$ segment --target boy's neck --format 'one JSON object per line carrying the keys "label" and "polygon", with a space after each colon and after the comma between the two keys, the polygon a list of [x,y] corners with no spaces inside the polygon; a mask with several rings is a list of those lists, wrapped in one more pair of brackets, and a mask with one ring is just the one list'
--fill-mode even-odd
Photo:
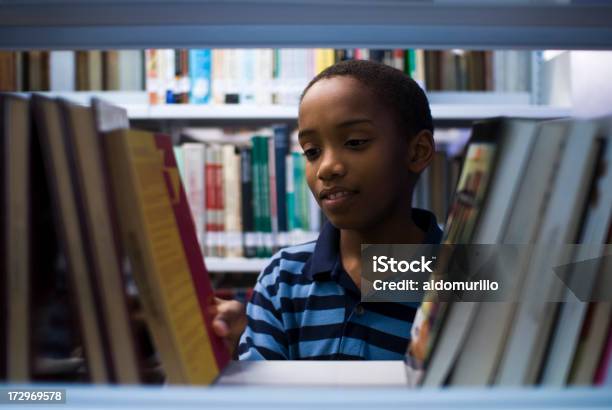
{"label": "boy's neck", "polygon": [[361,244],[418,244],[424,241],[426,233],[414,223],[410,211],[404,217],[398,220],[388,221],[386,224],[377,226],[365,231],[344,229],[340,229],[340,249],[341,259],[343,267],[359,288],[361,275]]}

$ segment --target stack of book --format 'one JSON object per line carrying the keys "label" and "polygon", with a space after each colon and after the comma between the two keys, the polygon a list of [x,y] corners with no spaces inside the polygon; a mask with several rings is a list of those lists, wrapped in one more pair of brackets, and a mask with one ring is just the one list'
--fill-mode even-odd
{"label": "stack of book", "polygon": [[[612,310],[610,249],[612,226],[612,119],[536,121],[498,118],[475,124],[446,226],[444,240],[445,244],[514,244],[530,251],[519,252],[512,261],[513,283],[506,301],[490,302],[443,301],[431,294],[418,312],[407,357],[414,380],[426,386],[455,385],[524,385],[537,384],[557,386],[580,384],[612,384]],[[575,261],[591,261],[572,265],[564,287],[547,267],[564,265],[569,248]],[[578,282],[581,291],[574,294]],[[586,244],[571,247],[566,244]]]}
{"label": "stack of book", "polygon": [[96,101],[93,108],[35,95],[29,99],[0,94],[0,150],[2,157],[1,189],[3,208],[1,216],[0,304],[0,378],[14,382],[37,380],[61,380],[120,383],[165,382],[180,384],[206,384],[212,382],[230,359],[225,343],[212,332],[213,291],[199,246],[169,136],[128,129],[127,115],[123,110]]}

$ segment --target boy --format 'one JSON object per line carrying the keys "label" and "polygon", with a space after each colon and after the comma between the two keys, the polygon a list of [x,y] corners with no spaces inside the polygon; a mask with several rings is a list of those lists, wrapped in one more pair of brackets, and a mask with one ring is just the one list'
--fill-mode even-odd
{"label": "boy", "polygon": [[433,215],[426,211],[411,208],[412,193],[419,175],[430,163],[434,152],[433,127],[428,101],[424,93],[416,83],[398,70],[378,63],[357,60],[341,62],[328,68],[315,77],[303,92],[299,109],[299,142],[306,158],[306,178],[310,189],[329,221],[323,228],[317,241],[287,248],[278,252],[259,276],[252,299],[246,310],[237,302],[219,302],[213,327],[231,346],[247,324],[237,349],[240,360],[269,359],[357,359],[388,360],[403,359],[409,340],[410,330],[417,306],[397,303],[360,303],[361,243],[438,243],[442,235]]}

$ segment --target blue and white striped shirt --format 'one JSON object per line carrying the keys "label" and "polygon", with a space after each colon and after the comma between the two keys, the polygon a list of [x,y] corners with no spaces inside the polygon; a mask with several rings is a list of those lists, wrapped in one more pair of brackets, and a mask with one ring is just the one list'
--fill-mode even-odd
{"label": "blue and white striped shirt", "polygon": [[[360,291],[342,266],[339,249],[340,232],[332,224],[326,223],[316,242],[285,248],[272,257],[270,264],[259,275],[251,300],[247,307],[248,325],[241,338],[238,350],[240,360],[270,359],[275,360],[296,360],[300,359],[321,360],[327,359],[370,360],[398,360],[403,358],[409,341],[411,328],[418,304],[400,303],[361,303]],[[440,243],[442,234],[432,213],[414,208],[412,215],[416,224],[426,232],[425,243]]]}

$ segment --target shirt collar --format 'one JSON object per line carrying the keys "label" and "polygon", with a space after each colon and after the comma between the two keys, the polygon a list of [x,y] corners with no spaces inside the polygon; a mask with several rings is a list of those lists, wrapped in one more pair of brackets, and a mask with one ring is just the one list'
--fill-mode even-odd
{"label": "shirt collar", "polygon": [[[312,280],[322,276],[329,277],[339,259],[339,249],[340,231],[328,221],[324,225],[317,240],[314,251],[311,257],[304,267],[303,272],[308,278]],[[426,233],[423,243],[430,244],[435,244],[440,243],[442,236],[442,232],[437,223],[435,215],[428,211],[416,208],[412,208],[412,217],[416,225]]]}

